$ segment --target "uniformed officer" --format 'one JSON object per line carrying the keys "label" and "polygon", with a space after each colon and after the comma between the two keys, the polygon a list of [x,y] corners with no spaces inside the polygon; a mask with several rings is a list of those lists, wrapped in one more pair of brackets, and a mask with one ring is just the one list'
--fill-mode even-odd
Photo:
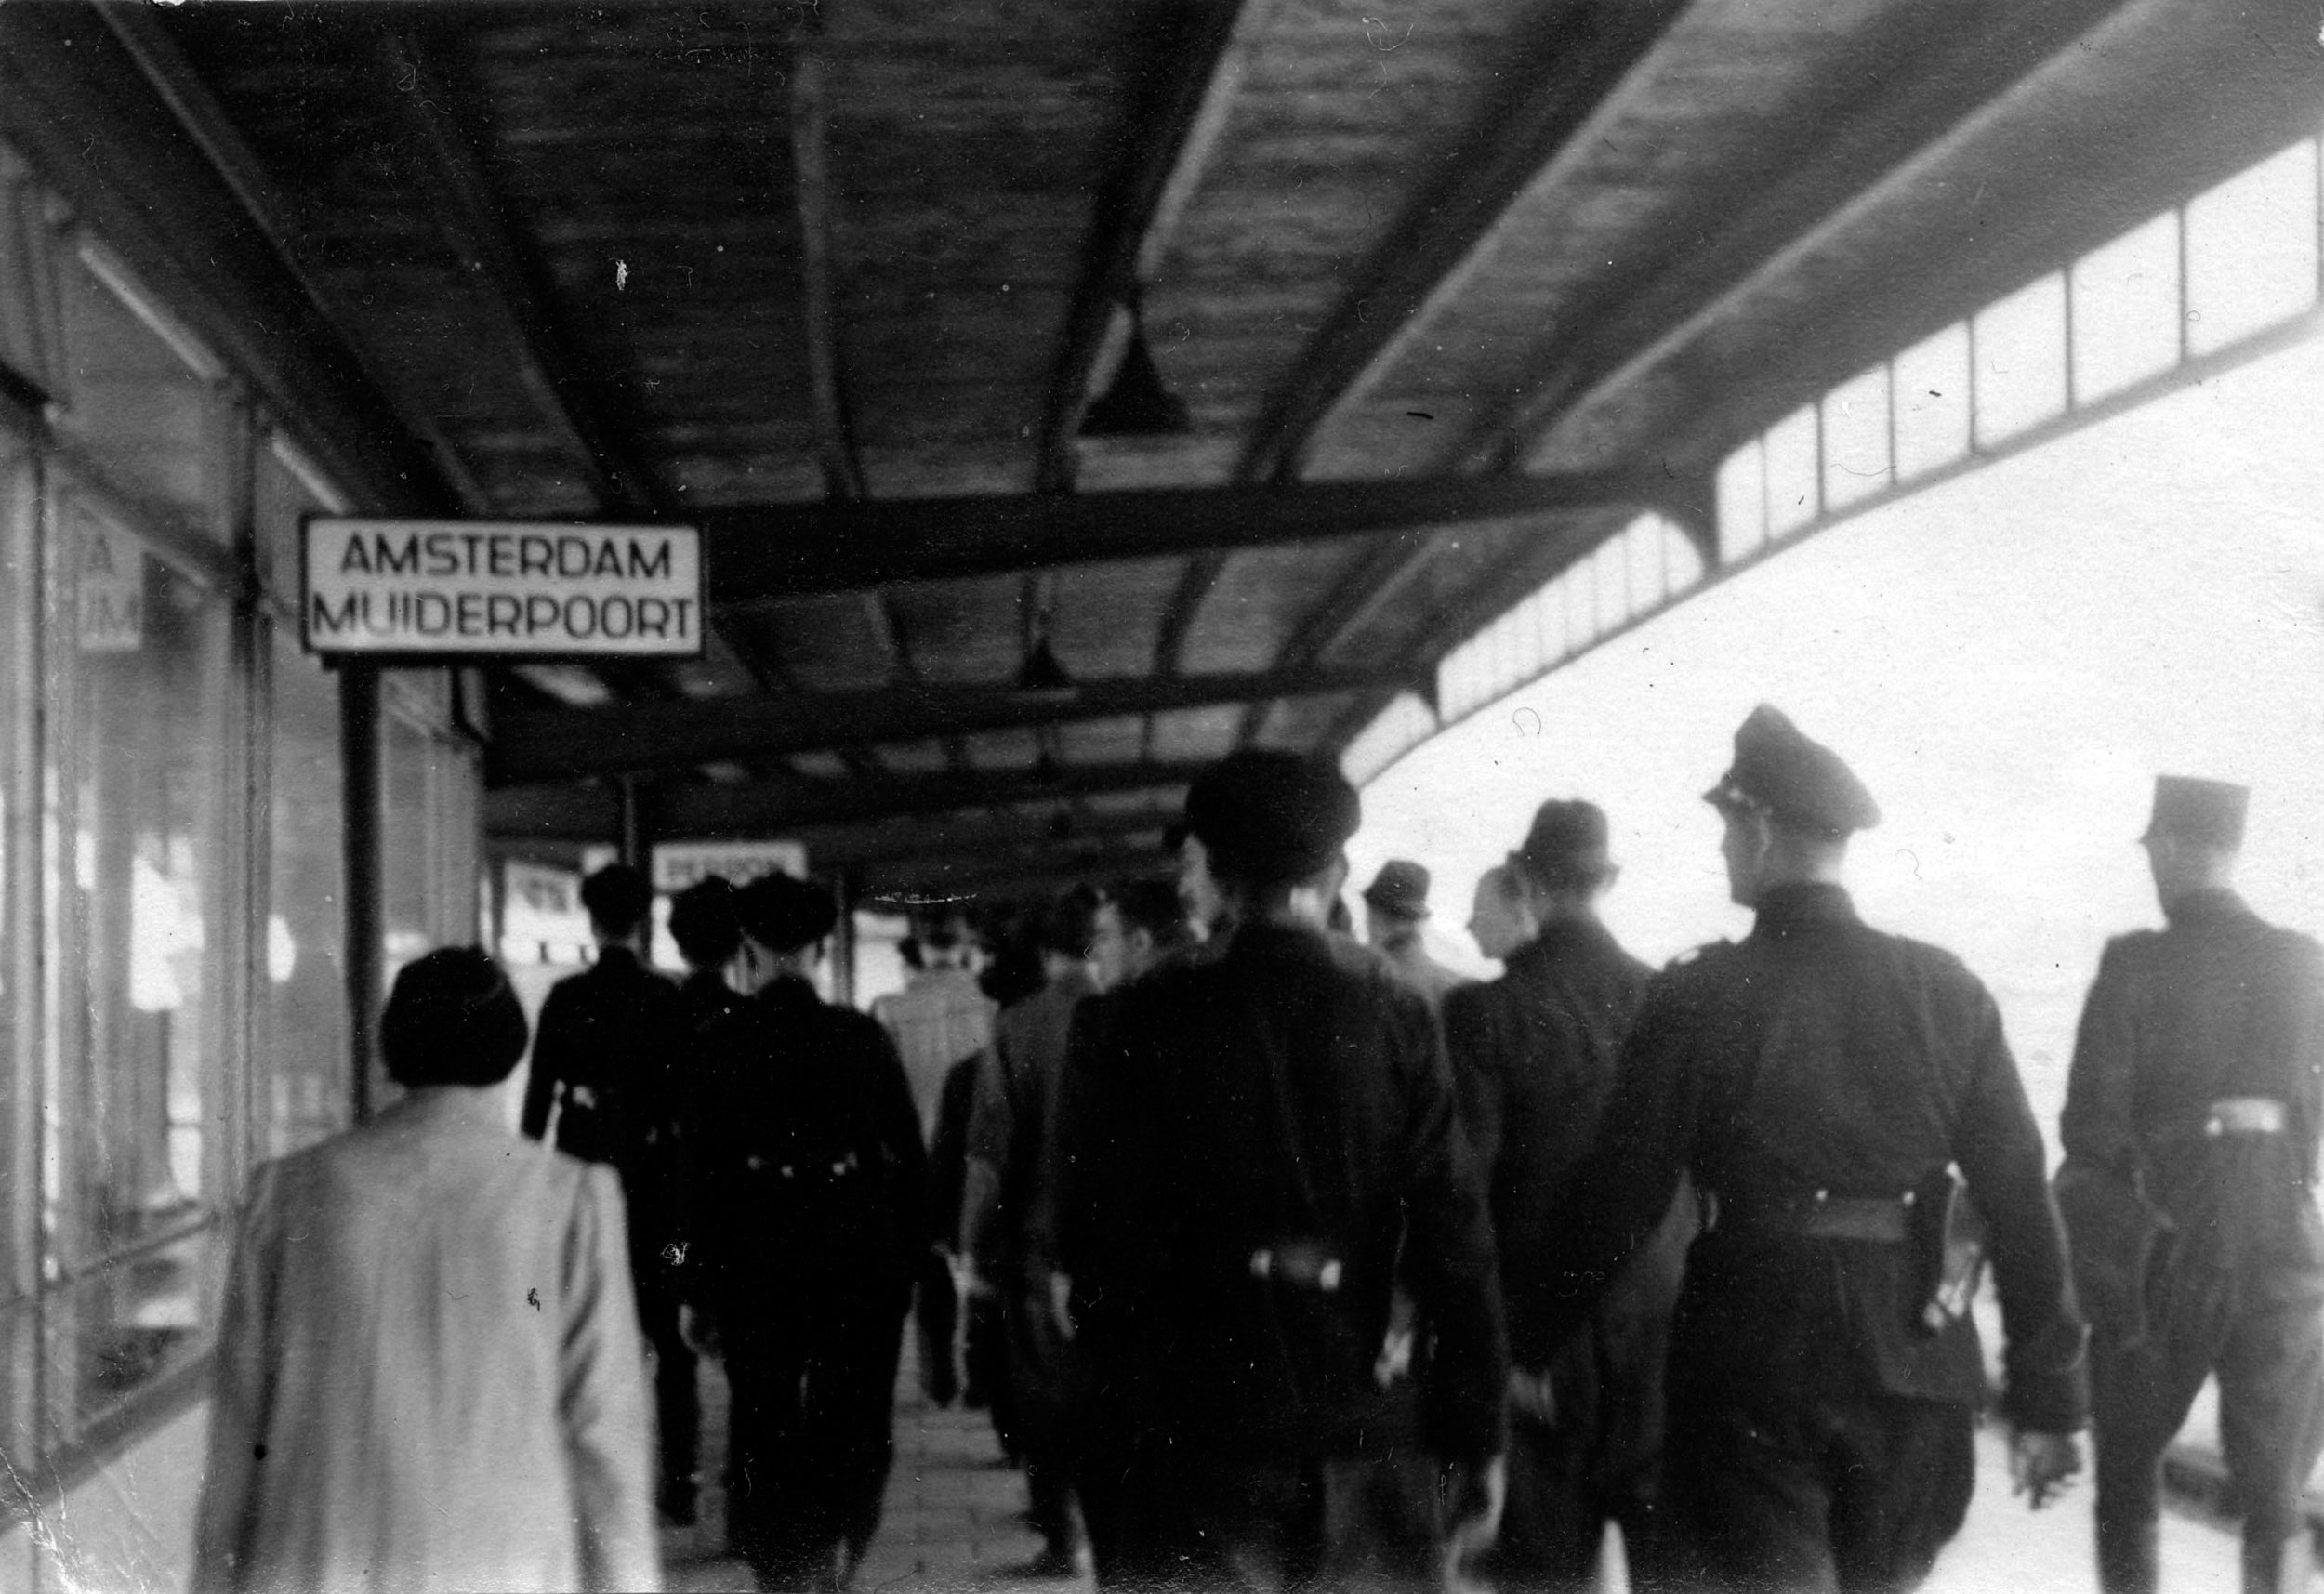
{"label": "uniformed officer", "polygon": [[552,986],[540,1012],[521,1119],[522,1131],[537,1140],[547,1135],[555,1108],[555,1144],[569,1154],[615,1166],[624,1189],[633,1282],[640,1329],[655,1361],[660,1511],[674,1525],[693,1521],[697,1443],[696,1359],[681,1332],[679,1287],[667,1254],[677,1226],[680,1000],[676,985],[643,962],[653,891],[643,874],[617,863],[589,875],[580,891],[598,948],[592,967]]}
{"label": "uniformed officer", "polygon": [[2093,1320],[2098,1565],[2107,1594],[2149,1594],[2158,1585],[2157,1531],[2160,1458],[2208,1375],[2219,1377],[2221,1442],[2243,1525],[2243,1588],[2251,1591],[2305,1590],[2312,1554],[2301,1498],[2324,1435],[2324,1239],[2313,1199],[2324,1061],[2324,953],[2307,937],[2264,923],[2229,887],[2244,832],[2248,791],[2222,782],[2166,776],[2158,780],[2145,847],[2166,926],[2108,942],[2081,1019],[2061,1130],[2067,1161],[2058,1181]]}
{"label": "uniformed officer", "polygon": [[729,1543],[768,1588],[824,1587],[861,1560],[876,1529],[892,1451],[891,1405],[905,1306],[922,1240],[924,1154],[912,1100],[893,1043],[869,1017],[822,1002],[810,981],[837,911],[828,892],[777,873],[741,887],[735,902],[743,940],[736,968],[745,1003],[706,1030],[686,1125],[693,1179],[688,1233],[694,1303],[715,1324],[733,1395],[727,1470]]}
{"label": "uniformed officer", "polygon": [[[1066,1206],[1082,1214],[1084,1244],[1110,1262],[1102,1384],[1143,1378],[1142,1420],[1154,1443],[1159,1573],[1181,1587],[1419,1586],[1430,1578],[1432,1506],[1408,1460],[1423,1439],[1454,1467],[1460,1521],[1498,1516],[1505,1363],[1489,1231],[1481,1187],[1455,1122],[1453,1090],[1437,1028],[1425,1002],[1370,955],[1326,935],[1327,893],[1359,813],[1355,794],[1328,762],[1255,750],[1233,756],[1195,781],[1187,818],[1230,927],[1222,952],[1199,963],[1160,968],[1127,987],[1089,1078],[1116,1100],[1100,1117],[1115,1136],[1105,1156],[1079,1158]],[[1437,1345],[1420,1431],[1414,1431],[1407,1382],[1385,1390],[1373,1374],[1405,1237],[1404,1276],[1433,1326]]]}
{"label": "uniformed officer", "polygon": [[[671,1110],[681,1113],[687,1083],[695,1072],[701,1032],[740,1003],[724,974],[742,941],[730,881],[711,875],[674,895],[668,920],[669,934],[690,970],[680,985],[673,1014],[672,1060],[667,1066],[677,1080]],[[663,1471],[660,1505],[665,1519],[676,1526],[694,1522],[699,1421],[697,1357],[681,1332],[655,1339],[657,1403]],[[654,1260],[652,1308],[645,1306],[649,1286],[640,1284],[640,1316],[676,1316],[683,1254],[674,1244],[681,1192],[674,1182],[660,1191],[653,1222],[667,1238]],[[670,1171],[681,1172],[686,1153],[681,1142]]]}
{"label": "uniformed officer", "polygon": [[2076,1469],[2086,1403],[2083,1340],[2040,1139],[1990,995],[1956,958],[1931,946],[1873,930],[1857,919],[1842,882],[1848,836],[1878,821],[1874,800],[1838,757],[1763,705],[1737,731],[1733,766],[1707,796],[1723,817],[1731,896],[1757,915],[1750,937],[1683,958],[1649,985],[1594,1146],[1535,1269],[1512,1287],[1542,1298],[1526,1317],[1547,1339],[1581,1323],[1633,1246],[1663,1219],[1681,1174],[1689,1172],[1716,1212],[1691,1249],[1672,1330],[1663,1490],[1674,1530],[1669,1572],[1678,1586],[1886,1590],[1915,1587],[1963,1519],[1974,1483],[1973,1420],[1986,1377],[1974,1323],[1939,1286],[1955,1166],[1987,1224],[2008,1338],[2005,1362],[2014,1472],[2038,1506]]}
{"label": "uniformed officer", "polygon": [[1622,949],[1599,918],[1598,903],[1616,877],[1604,812],[1587,800],[1542,802],[1520,848],[1477,888],[1481,949],[1506,964],[1499,981],[1457,988],[1444,1001],[1444,1020],[1467,1132],[1486,1176],[1504,1288],[1515,1382],[1508,1502],[1492,1566],[1501,1589],[1591,1587],[1608,1521],[1621,1522],[1630,1565],[1641,1574],[1651,1564],[1651,1480],[1661,1440],[1663,1363],[1694,1204],[1683,1194],[1671,1203],[1672,1218],[1629,1261],[1587,1330],[1558,1342],[1540,1335],[1529,1310],[1538,1292],[1509,1292],[1511,1282],[1526,1277],[1558,1222],[1566,1182],[1588,1150],[1616,1077],[1617,1058],[1653,971]]}

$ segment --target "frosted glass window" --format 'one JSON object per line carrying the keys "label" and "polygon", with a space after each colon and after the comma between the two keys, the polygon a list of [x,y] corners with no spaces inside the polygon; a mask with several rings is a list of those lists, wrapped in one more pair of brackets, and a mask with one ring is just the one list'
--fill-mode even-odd
{"label": "frosted glass window", "polygon": [[1658,516],[1647,515],[1635,520],[1623,534],[1629,586],[1633,611],[1638,613],[1660,603],[1666,592],[1661,543],[1663,521]]}
{"label": "frosted glass window", "polygon": [[1770,429],[1764,439],[1768,534],[1772,539],[1795,530],[1816,519],[1820,509],[1817,413],[1813,406],[1797,411]]}
{"label": "frosted glass window", "polygon": [[1980,446],[1994,444],[2063,413],[2067,402],[2064,273],[2053,272],[1989,306],[1974,319],[1975,437]]}
{"label": "frosted glass window", "polygon": [[1511,615],[1511,626],[1513,637],[1515,672],[1517,679],[1525,679],[1539,673],[1545,661],[1542,650],[1538,614],[1541,605],[1540,594],[1537,591],[1526,598]]}
{"label": "frosted glass window", "polygon": [[1902,481],[1952,463],[1967,454],[1970,442],[1969,333],[1965,323],[1956,323],[1898,354],[1892,362],[1892,400],[1895,427],[1895,475]]}
{"label": "frosted glass window", "polygon": [[1763,443],[1755,439],[1726,456],[1716,472],[1715,497],[1720,556],[1724,562],[1733,562],[1759,549],[1766,536],[1766,498]]}
{"label": "frosted glass window", "polygon": [[1545,662],[1553,663],[1563,658],[1568,650],[1567,600],[1565,589],[1565,577],[1559,577],[1544,586],[1538,594],[1537,619],[1542,656]]}
{"label": "frosted glass window", "polygon": [[2304,141],[2197,198],[2185,207],[2188,347],[2196,354],[2210,352],[2257,331],[2301,314],[2315,302],[2317,284],[2317,154],[2313,141]]}
{"label": "frosted glass window", "polygon": [[1696,543],[1678,527],[1663,522],[1662,537],[1667,592],[1673,595],[1684,592],[1697,584],[1703,576],[1703,562]]}
{"label": "frosted glass window", "polygon": [[1629,597],[1626,561],[1620,540],[1618,536],[1602,542],[1591,557],[1598,631],[1604,635],[1620,626],[1631,613]]}
{"label": "frosted glass window", "polygon": [[1834,509],[1860,500],[1887,487],[1890,474],[1888,369],[1883,365],[1863,374],[1832,390],[1821,402],[1823,486],[1824,503]]}
{"label": "frosted glass window", "polygon": [[2083,404],[2169,370],[2179,359],[2181,323],[2178,272],[2179,246],[2177,212],[2167,212],[2077,261],[2071,271],[2074,402]]}
{"label": "frosted glass window", "polygon": [[1436,721],[1423,702],[1414,693],[1405,692],[1393,699],[1351,742],[1341,759],[1341,771],[1353,784],[1363,785],[1436,730]]}
{"label": "frosted glass window", "polygon": [[1589,645],[1599,634],[1598,614],[1591,565],[1586,558],[1573,565],[1563,579],[1566,600],[1566,627],[1569,652],[1578,652]]}

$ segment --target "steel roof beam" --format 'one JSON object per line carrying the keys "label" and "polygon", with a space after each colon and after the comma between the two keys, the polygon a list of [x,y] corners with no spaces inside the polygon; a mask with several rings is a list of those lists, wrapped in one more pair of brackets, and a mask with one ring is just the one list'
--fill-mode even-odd
{"label": "steel roof beam", "polygon": [[837,692],[767,698],[706,698],[633,708],[546,708],[496,715],[486,759],[489,784],[508,785],[691,767],[719,761],[759,761],[804,752],[921,740],[937,736],[1240,704],[1274,697],[1326,695],[1360,690],[1383,678],[1377,671],[1224,673],[1164,680],[1141,678],[1089,681],[1064,693],[1028,692],[999,685]]}
{"label": "steel roof beam", "polygon": [[[969,770],[933,774],[818,780],[798,777],[744,782],[671,781],[640,789],[659,833],[692,839],[741,839],[806,832],[832,823],[937,814],[951,810],[1129,791],[1182,788],[1206,765],[1195,761],[1141,761],[1043,769]],[[494,788],[485,797],[486,830],[496,837],[589,840],[612,836],[617,812],[611,785],[563,784]]]}
{"label": "steel roof beam", "polygon": [[1867,109],[1819,132],[1816,154],[1757,195],[1720,194],[1707,213],[1671,231],[1699,243],[1671,254],[1667,270],[1644,283],[1611,282],[1597,302],[1576,307],[1563,321],[1578,334],[1545,349],[1534,385],[1459,435],[1439,460],[1447,466],[1524,456],[1565,417],[1627,384],[1704,334],[1736,296],[1784,270],[1810,260],[1872,209],[1916,182],[1923,169],[2043,88],[2043,69],[2078,50],[2102,23],[2143,0],[2055,0],[2017,8],[1997,30],[1956,38],[1941,10],[1928,12],[1927,47],[1944,52],[1944,61],[1915,60],[1906,86],[1893,91],[1885,81],[1870,93]]}
{"label": "steel roof beam", "polygon": [[959,579],[1080,563],[1170,556],[1202,548],[1232,550],[1339,538],[1370,533],[1652,503],[1668,484],[1651,473],[1580,473],[1554,476],[1447,477],[1359,483],[1345,482],[708,507],[692,515],[709,539],[709,588],[713,608],[913,581]]}

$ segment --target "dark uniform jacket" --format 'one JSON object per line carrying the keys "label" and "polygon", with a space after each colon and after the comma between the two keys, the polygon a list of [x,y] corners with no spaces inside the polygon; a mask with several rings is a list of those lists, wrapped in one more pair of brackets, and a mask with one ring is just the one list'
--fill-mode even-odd
{"label": "dark uniform jacket", "polygon": [[704,1030],[684,1126],[691,1166],[687,1219],[689,1291],[696,1301],[720,1311],[800,1304],[807,1294],[832,1289],[903,1297],[920,1259],[925,1165],[918,1120],[897,1052],[883,1028],[864,1014],[823,1003],[807,981],[783,976]]}
{"label": "dark uniform jacket", "polygon": [[[1444,1022],[1467,1135],[1485,1175],[1504,1284],[1528,1271],[1556,1225],[1565,1185],[1587,1152],[1616,1079],[1616,1059],[1653,971],[1623,951],[1603,926],[1594,922],[1554,925],[1509,957],[1499,981],[1457,988],[1445,998]],[[1525,1313],[1512,1310],[1507,1321],[1512,1359],[1521,1366],[1539,1366],[1554,1349]]]}
{"label": "dark uniform jacket", "polygon": [[1043,1214],[1054,1205],[1053,1192],[1046,1188],[1055,1170],[1050,1143],[1076,1008],[1096,995],[1095,983],[1078,971],[1050,981],[1038,992],[1001,1012],[996,1021],[993,1047],[981,1061],[968,1133],[967,1156],[993,1167],[999,1180],[998,1204],[984,1244],[989,1254],[974,1258],[982,1268],[1003,1273],[1022,1272],[1038,1253],[1047,1254]]}
{"label": "dark uniform jacket", "polygon": [[552,1105],[558,1106],[556,1145],[584,1160],[614,1164],[633,1192],[670,1179],[671,1133],[679,1109],[680,996],[676,983],[650,968],[626,947],[607,946],[591,968],[557,982],[544,1002],[536,1031],[521,1125],[525,1135],[539,1140],[547,1131]]}
{"label": "dark uniform jacket", "polygon": [[[2117,937],[2106,946],[2081,1020],[2060,1131],[2071,1172],[2102,1177],[2134,1201],[2151,1204],[2178,1233],[2178,1249],[2215,1268],[2238,1260],[2282,1273],[2324,1276],[2324,1258],[2310,1201],[2324,1100],[2324,950],[2306,936],[2265,924],[2230,890],[2194,893],[2169,907],[2166,929]],[[2287,1130],[2266,1139],[2264,1159],[2238,1158],[2232,1189],[2207,1128],[2214,1100],[2260,1097],[2284,1104]],[[2078,1250],[2106,1247],[2106,1236],[2077,1227]],[[2132,1258],[2078,1256],[2078,1265],[2129,1267]]]}
{"label": "dark uniform jacket", "polygon": [[1380,965],[1302,927],[1254,924],[1238,929],[1222,955],[1198,966],[1164,968],[1125,988],[1091,1074],[1113,1103],[1098,1116],[1114,1140],[1103,1154],[1082,1159],[1065,1197],[1079,1246],[1095,1249],[1151,1361],[1157,1410],[1194,1452],[1265,1459],[1355,1452],[1390,1399],[1373,1376],[1396,1276],[1399,1238],[1409,1230],[1404,1278],[1437,1331],[1437,1373],[1429,1389],[1430,1439],[1446,1456],[1472,1461],[1499,1449],[1505,1359],[1499,1297],[1482,1187],[1456,1122],[1454,1094],[1437,1025],[1425,1002]]}
{"label": "dark uniform jacket", "polygon": [[2039,1135],[1990,995],[1957,959],[1937,948],[1868,929],[1839,887],[1798,884],[1768,892],[1746,941],[1705,948],[1654,981],[1629,1042],[1597,1147],[1577,1178],[1574,1197],[1532,1278],[1544,1293],[1538,1320],[1552,1328],[1579,1322],[1617,1263],[1661,1219],[1682,1171],[1712,1197],[1716,1217],[1692,1248],[1673,1333],[1671,1368],[1698,1391],[1864,1390],[1974,1404],[1983,1397],[1983,1365],[1973,1322],[1963,1313],[1932,1331],[1921,1321],[1927,1290],[1910,1245],[1874,1239],[1810,1237],[1789,1219],[1818,1200],[1898,1199],[1957,1165],[1987,1225],[2008,1337],[2006,1412],[2016,1424],[2043,1432],[2073,1431],[2087,1416],[2083,1338]]}

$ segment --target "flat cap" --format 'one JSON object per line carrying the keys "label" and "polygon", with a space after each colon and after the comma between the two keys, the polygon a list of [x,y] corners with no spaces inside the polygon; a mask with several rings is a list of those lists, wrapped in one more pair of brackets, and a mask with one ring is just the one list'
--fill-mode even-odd
{"label": "flat cap", "polygon": [[1275,750],[1248,749],[1234,754],[1198,774],[1189,789],[1186,810],[1187,825],[1206,849],[1214,875],[1273,884],[1303,880],[1328,865],[1361,823],[1358,797],[1333,761]]}
{"label": "flat cap", "polygon": [[1362,893],[1363,900],[1373,908],[1392,916],[1414,919],[1429,916],[1431,912],[1426,901],[1431,883],[1431,873],[1416,861],[1388,860]]}
{"label": "flat cap", "polygon": [[2150,822],[2142,843],[2166,834],[2208,846],[2233,850],[2242,846],[2251,791],[2247,786],[2204,778],[2163,775],[2157,777]]}
{"label": "flat cap", "polygon": [[1716,785],[1704,794],[1706,800],[1722,809],[1759,810],[1791,824],[1838,837],[1880,823],[1880,808],[1865,786],[1834,752],[1802,734],[1781,711],[1763,704],[1754,708],[1736,733],[1734,761]]}
{"label": "flat cap", "polygon": [[829,891],[780,872],[772,872],[748,882],[735,892],[734,907],[743,933],[778,954],[796,951],[825,937],[837,923],[837,905]]}
{"label": "flat cap", "polygon": [[1611,870],[1606,818],[1598,805],[1580,799],[1550,799],[1538,805],[1525,840],[1511,857],[1528,876],[1550,887],[1602,878]]}

